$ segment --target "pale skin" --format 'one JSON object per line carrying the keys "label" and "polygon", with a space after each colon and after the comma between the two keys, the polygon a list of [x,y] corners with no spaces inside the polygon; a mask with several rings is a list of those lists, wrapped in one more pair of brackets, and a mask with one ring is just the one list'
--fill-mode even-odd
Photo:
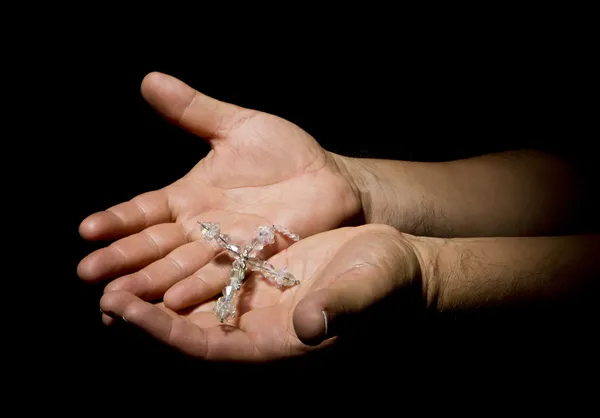
{"label": "pale skin", "polygon": [[[152,73],[142,83],[142,95],[165,118],[210,143],[212,150],[184,177],[170,185],[89,216],[81,223],[80,234],[87,240],[115,240],[110,245],[87,256],[78,267],[79,277],[88,282],[109,281],[100,303],[106,325],[122,318],[186,354],[208,359],[261,361],[298,355],[336,342],[337,325],[348,313],[360,311],[392,292],[418,286],[427,305],[437,311],[507,303],[524,298],[553,298],[590,284],[598,271],[589,261],[599,238],[590,236],[512,238],[508,236],[544,235],[569,229],[577,217],[573,203],[579,197],[570,185],[575,176],[568,165],[551,156],[531,151],[492,155],[445,163],[418,163],[348,158],[325,151],[310,135],[297,126],[278,117],[215,100],[164,74]],[[277,267],[287,266],[301,284],[282,291],[255,274],[244,283],[237,320],[222,326],[211,310],[228,277],[231,260],[201,240],[199,221],[220,222],[222,231],[238,242],[246,242],[257,225],[282,224],[303,238],[294,244],[282,237],[264,254]],[[476,238],[501,235],[507,238]]]}

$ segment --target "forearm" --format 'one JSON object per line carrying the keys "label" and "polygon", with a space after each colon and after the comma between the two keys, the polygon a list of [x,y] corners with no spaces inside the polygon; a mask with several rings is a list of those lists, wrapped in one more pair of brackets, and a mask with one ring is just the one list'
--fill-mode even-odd
{"label": "forearm", "polygon": [[411,237],[420,257],[423,287],[429,306],[441,311],[469,310],[481,307],[510,306],[524,302],[568,300],[574,296],[594,294],[592,289],[599,289],[600,266],[597,261],[600,235],[577,235],[560,237],[476,238],[462,238],[448,239]]}
{"label": "forearm", "polygon": [[346,165],[361,197],[367,222],[393,225],[403,232],[419,235],[444,237],[545,235],[578,232],[584,195],[581,179],[571,165],[554,156],[534,151],[515,151],[488,155],[450,162],[430,163],[352,158],[345,159]]}

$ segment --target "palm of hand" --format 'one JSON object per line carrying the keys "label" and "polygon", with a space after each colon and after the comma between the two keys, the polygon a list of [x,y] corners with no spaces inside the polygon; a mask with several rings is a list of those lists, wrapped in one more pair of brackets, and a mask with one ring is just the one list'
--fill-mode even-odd
{"label": "palm of hand", "polygon": [[236,107],[204,96],[179,81],[163,75],[153,75],[145,84],[144,92],[147,100],[168,119],[175,121],[184,128],[204,137],[211,143],[212,149],[187,175],[165,188],[140,195],[129,201],[92,215],[82,222],[80,232],[85,239],[120,239],[109,247],[89,256],[81,262],[78,271],[82,279],[93,281],[115,277],[136,271],[171,254],[173,262],[183,271],[200,268],[202,263],[193,263],[190,249],[182,249],[173,255],[173,251],[193,241],[199,220],[220,222],[223,228],[241,239],[260,224],[281,224],[304,237],[339,226],[360,212],[360,202],[351,184],[343,174],[343,166],[338,157],[323,150],[311,136],[293,124],[275,116]]}
{"label": "palm of hand", "polygon": [[[80,230],[82,236],[89,240],[116,239],[112,244],[89,255],[77,266],[81,279],[92,281],[112,279],[104,292],[124,290],[129,296],[155,302],[164,297],[166,304],[179,308],[200,303],[220,292],[228,276],[228,266],[213,259],[217,252],[198,241],[198,221],[220,222],[223,231],[237,241],[245,241],[259,224],[281,224],[303,237],[337,227],[360,212],[360,203],[352,186],[343,172],[343,165],[336,156],[323,150],[311,136],[293,124],[278,117],[221,103],[202,95],[177,80],[161,75],[153,75],[145,84],[144,93],[148,101],[167,118],[210,142],[212,149],[186,176],[162,189],[146,193],[104,211],[92,215],[82,222]],[[266,306],[279,291],[269,288],[252,300],[252,306]],[[288,298],[293,298],[299,290],[292,290],[281,298],[281,302],[268,309],[290,309]],[[289,242],[279,239],[270,251],[277,252],[289,246]],[[182,289],[195,282],[195,289],[182,298]],[[271,318],[264,323],[281,320],[282,315],[265,315]],[[250,318],[260,318],[264,310],[257,310]],[[281,325],[270,328],[277,334],[282,329]],[[103,320],[108,323],[112,320],[104,314]]]}
{"label": "palm of hand", "polygon": [[183,178],[171,186],[168,192],[173,216],[179,222],[200,218],[208,212],[213,219],[219,213],[233,213],[254,217],[256,222],[286,225],[301,235],[306,236],[336,227],[355,215],[361,207],[351,185],[342,174],[336,157],[322,149],[310,135],[293,124],[275,116],[253,111],[242,110],[230,128],[221,130],[221,138],[213,141],[213,149]]}
{"label": "palm of hand", "polygon": [[[112,316],[122,316],[164,342],[190,355],[209,359],[255,361],[268,360],[299,355],[332,343],[336,337],[327,340],[316,346],[302,344],[296,333],[299,326],[310,334],[322,334],[327,332],[327,321],[322,314],[328,300],[337,289],[352,295],[353,300],[343,308],[351,309],[353,303],[369,304],[393,290],[394,286],[405,285],[416,277],[410,274],[395,282],[389,280],[389,275],[382,274],[376,261],[398,253],[398,247],[389,247],[390,242],[397,241],[397,232],[388,227],[375,225],[356,228],[343,228],[313,236],[299,242],[270,258],[270,262],[277,267],[287,266],[301,284],[283,289],[277,288],[260,275],[249,274],[238,294],[237,315],[229,325],[223,326],[212,311],[215,302],[214,298],[187,309],[173,310],[166,307],[164,303],[150,304],[127,292],[112,292],[105,294],[101,302],[101,307]],[[176,285],[180,294],[194,292],[194,282],[184,281]],[[187,305],[182,298],[169,303],[182,306]],[[305,304],[299,313],[297,309],[301,300]],[[410,265],[411,260],[406,258],[406,263]],[[380,239],[386,235],[393,238]]]}

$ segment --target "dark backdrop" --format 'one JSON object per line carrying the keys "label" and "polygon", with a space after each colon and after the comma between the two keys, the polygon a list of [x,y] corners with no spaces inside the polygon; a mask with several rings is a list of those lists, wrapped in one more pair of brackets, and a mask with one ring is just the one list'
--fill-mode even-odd
{"label": "dark backdrop", "polygon": [[[55,134],[66,138],[53,143],[53,152],[61,157],[51,170],[60,176],[59,198],[64,198],[60,211],[67,215],[60,231],[69,245],[61,248],[60,275],[53,275],[53,288],[59,296],[52,309],[55,321],[45,339],[55,354],[47,361],[58,364],[83,384],[126,378],[127,373],[145,372],[176,380],[186,376],[214,376],[224,367],[189,361],[125,327],[103,328],[98,305],[103,287],[81,284],[74,273],[79,260],[100,245],[82,242],[77,233],[78,224],[87,215],[179,178],[209,150],[204,142],[166,123],[144,103],[138,88],[146,73],[157,70],[174,75],[201,91],[216,98],[276,114],[294,122],[312,134],[326,149],[348,155],[431,161],[465,157],[488,152],[532,146],[580,151],[588,131],[581,126],[593,113],[587,105],[591,59],[583,46],[563,38],[561,33],[531,31],[525,37],[507,30],[483,35],[467,31],[449,36],[420,34],[419,43],[398,41],[386,35],[373,40],[351,35],[326,42],[277,45],[275,39],[242,47],[205,45],[183,52],[146,38],[109,40],[93,36],[85,37],[86,48],[78,48],[72,39],[53,85],[47,93],[52,111],[58,113]],[[531,310],[524,318],[501,320],[497,318],[408,318],[399,325],[382,320],[375,329],[365,331],[343,348],[304,360],[241,368],[245,374],[293,368],[296,374],[316,367],[322,372],[335,368],[350,370],[394,370],[405,375],[427,378],[444,373],[483,375],[508,373],[534,368],[547,374],[570,369],[572,361],[587,367],[592,356],[590,324],[581,315]]]}

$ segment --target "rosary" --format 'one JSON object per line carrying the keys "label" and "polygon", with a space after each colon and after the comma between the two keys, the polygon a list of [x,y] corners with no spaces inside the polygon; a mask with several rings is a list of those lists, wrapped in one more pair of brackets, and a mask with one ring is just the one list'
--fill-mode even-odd
{"label": "rosary", "polygon": [[277,270],[269,263],[256,257],[256,253],[266,246],[275,242],[275,233],[278,232],[297,242],[300,239],[298,235],[291,232],[281,225],[259,226],[249,244],[239,245],[231,243],[229,236],[221,233],[219,223],[199,222],[202,228],[202,235],[205,240],[229,251],[234,257],[230,278],[222,292],[223,296],[219,297],[214,308],[215,313],[221,323],[233,318],[236,312],[236,297],[248,270],[259,272],[267,278],[274,280],[278,288],[296,285],[300,282],[285,268]]}

